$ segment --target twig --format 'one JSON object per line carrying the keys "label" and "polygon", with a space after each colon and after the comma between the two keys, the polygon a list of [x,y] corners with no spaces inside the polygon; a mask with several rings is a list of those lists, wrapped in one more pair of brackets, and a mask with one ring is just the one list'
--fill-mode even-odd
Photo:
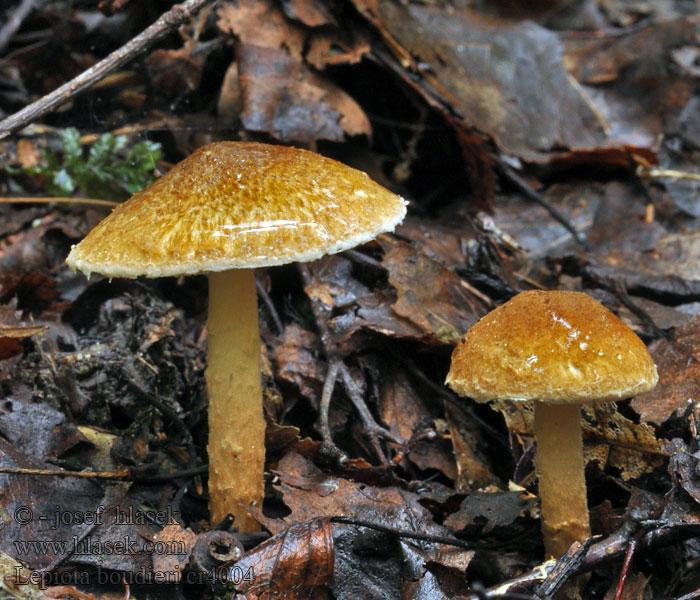
{"label": "twig", "polygon": [[[600,565],[610,560],[616,559],[625,553],[632,537],[637,533],[638,522],[625,524],[614,534],[592,545],[579,565],[571,575],[577,575],[587,572]],[[700,536],[700,524],[696,523],[662,524],[658,529],[646,532],[639,541],[638,548],[649,548],[655,546],[667,545],[680,541]],[[547,580],[549,574],[555,566],[554,561],[548,561],[518,577],[490,588],[484,593],[479,596],[472,596],[472,600],[478,600],[482,598],[505,598],[512,589],[520,591],[524,588],[538,585]]]}
{"label": "twig", "polygon": [[472,543],[466,542],[454,537],[443,536],[413,532],[403,529],[390,527],[368,521],[357,519],[353,517],[335,516],[330,518],[330,522],[346,524],[363,527],[391,534],[400,537],[460,547],[469,550],[473,550],[479,548]]}
{"label": "twig", "polygon": [[575,542],[563,556],[557,560],[555,565],[546,578],[535,590],[535,596],[538,598],[553,598],[566,585],[583,561],[589,548],[593,543],[595,538],[591,537],[581,542]]}
{"label": "twig", "polygon": [[33,9],[37,0],[23,0],[18,7],[12,11],[12,14],[7,22],[0,30],[0,52],[3,52],[25,19]]}
{"label": "twig", "polygon": [[672,179],[681,180],[700,181],[700,174],[681,171],[657,168],[652,168],[641,165],[637,166],[637,175],[641,178],[661,179],[665,178]]}
{"label": "twig", "polygon": [[344,363],[340,362],[339,373],[343,380],[344,386],[353,404],[359,413],[364,425],[364,428],[377,455],[383,464],[390,464],[381,448],[379,441],[379,436],[401,446],[405,443],[396,437],[392,432],[381,426],[376,422],[365,402],[360,388],[351,375]]}
{"label": "twig", "polygon": [[588,241],[580,235],[578,231],[570,221],[522,179],[509,167],[504,163],[500,163],[500,173],[507,179],[531,200],[545,209],[550,215],[554,219],[570,232],[576,242],[582,246],[585,250],[590,251],[592,248]]}
{"label": "twig", "polygon": [[335,445],[332,439],[328,421],[328,416],[331,398],[338,376],[342,378],[345,390],[360,416],[364,425],[364,429],[377,456],[384,465],[388,466],[389,462],[381,448],[378,437],[382,437],[401,446],[405,445],[403,441],[398,439],[392,432],[381,426],[376,422],[365,402],[360,389],[342,360],[338,359],[331,363],[328,370],[321,397],[319,425],[324,443],[324,453],[334,457],[339,464],[347,463],[347,455]]}
{"label": "twig", "polygon": [[256,277],[256,285],[259,296],[261,297],[278,331],[278,334],[281,334],[285,331],[278,313],[267,291]]}
{"label": "twig", "polygon": [[643,307],[633,301],[629,294],[624,280],[611,278],[608,282],[612,290],[617,297],[635,316],[641,320],[643,324],[650,328],[655,337],[664,339],[667,341],[672,341],[671,336],[662,331],[656,324],[651,316]]}
{"label": "twig", "polygon": [[55,203],[66,204],[82,204],[99,206],[103,206],[109,208],[115,208],[119,203],[112,201],[88,198],[56,197],[0,197],[0,203],[5,203],[12,204],[16,203],[27,204]]}
{"label": "twig", "polygon": [[173,29],[183,24],[194,14],[216,0],[187,0],[181,4],[175,5],[150,26],[123,46],[111,53],[105,58],[70,81],[21,110],[0,122],[0,140],[23,128],[59,107],[78,94],[96,83],[108,74],[124,65],[166,35]]}
{"label": "twig", "polygon": [[634,535],[630,541],[626,551],[615,594],[614,600],[623,600],[623,595],[624,587],[628,576],[632,561],[644,531],[640,530]]}
{"label": "twig", "polygon": [[333,444],[328,420],[329,416],[329,410],[332,393],[334,389],[340,365],[340,361],[333,361],[328,369],[322,392],[321,400],[319,409],[320,413],[320,428],[322,437],[324,441]]}
{"label": "twig", "polygon": [[69,477],[93,479],[129,479],[131,475],[131,469],[123,467],[115,471],[76,471],[52,469],[21,468],[9,467],[0,467],[0,473],[14,475],[48,476],[61,477]]}
{"label": "twig", "polygon": [[208,469],[207,465],[206,465],[169,473],[141,475],[134,473],[131,469],[124,467],[115,471],[78,471],[51,469],[17,468],[11,467],[0,467],[0,474],[35,476],[70,477],[92,479],[125,480],[144,482],[148,483],[153,482],[160,482],[207,473]]}

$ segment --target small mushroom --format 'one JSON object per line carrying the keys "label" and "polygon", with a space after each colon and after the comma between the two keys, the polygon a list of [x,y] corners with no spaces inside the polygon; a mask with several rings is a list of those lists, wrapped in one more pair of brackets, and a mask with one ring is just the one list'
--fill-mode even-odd
{"label": "small mushroom", "polygon": [[652,389],[658,380],[656,368],[644,344],[635,333],[600,303],[584,293],[561,291],[528,291],[517,295],[482,318],[465,334],[453,352],[451,366],[446,383],[459,394],[483,402],[496,399],[534,401],[542,527],[547,555],[560,557],[574,541],[582,541],[590,536],[585,484],[582,438],[580,426],[580,404],[624,399]]}
{"label": "small mushroom", "polygon": [[405,201],[371,180],[365,173],[309,151],[250,142],[219,142],[200,148],[151,185],[114,210],[71,250],[66,263],[88,275],[95,271],[109,277],[156,277],[208,273],[209,289],[207,389],[209,397],[209,481],[211,520],[217,522],[232,512],[241,531],[252,531],[258,526],[241,505],[261,505],[263,494],[263,471],[265,454],[257,302],[253,269],[299,261],[309,261],[365,243],[383,232],[393,230],[406,214]]}

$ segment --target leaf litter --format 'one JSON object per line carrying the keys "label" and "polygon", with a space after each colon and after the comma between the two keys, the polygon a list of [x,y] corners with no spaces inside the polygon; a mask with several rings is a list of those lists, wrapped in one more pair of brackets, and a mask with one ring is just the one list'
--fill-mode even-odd
{"label": "leaf litter", "polygon": [[[106,213],[99,208],[47,203],[0,203],[0,416],[0,572],[15,597],[108,597],[108,583],[150,598],[153,583],[176,586],[186,597],[217,594],[232,598],[469,598],[554,593],[560,583],[588,570],[581,597],[690,598],[700,584],[692,569],[698,550],[697,316],[700,311],[697,240],[697,12],[680,3],[588,2],[566,14],[546,7],[397,3],[389,0],[341,2],[228,0],[204,12],[125,70],[112,75],[41,122],[0,141],[4,197],[55,194],[109,198],[132,191],[202,144],[219,139],[248,139],[304,145],[355,165],[411,200],[411,215],[395,232],[354,251],[260,274],[268,462],[265,505],[251,510],[264,531],[238,535],[228,523],[209,523],[206,494],[206,287],[201,277],[178,281],[89,281],[66,270],[64,256]],[[476,320],[518,291],[535,288],[584,290],[612,309],[647,341],[661,378],[655,390],[626,402],[584,410],[582,418],[594,533],[605,537],[554,565],[542,559],[530,408],[508,402],[486,407],[456,397],[442,385],[453,345]],[[124,23],[150,23],[139,2],[108,2],[80,12],[43,4],[20,22],[0,65],[0,115],[9,114],[81,71],[129,39]],[[344,365],[356,387],[336,380],[326,414],[333,443],[347,460],[329,451],[321,429],[326,376],[334,363]],[[368,437],[368,415],[389,434]],[[567,224],[587,239],[588,248],[574,240]]]}

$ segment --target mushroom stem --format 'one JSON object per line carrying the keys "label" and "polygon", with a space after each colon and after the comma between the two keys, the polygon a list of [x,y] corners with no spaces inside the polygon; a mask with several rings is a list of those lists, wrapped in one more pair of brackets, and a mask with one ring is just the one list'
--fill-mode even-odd
{"label": "mushroom stem", "polygon": [[209,484],[211,523],[217,523],[229,513],[233,514],[239,531],[247,532],[257,530],[257,523],[241,505],[261,505],[263,497],[263,474],[265,454],[265,426],[262,405],[260,350],[256,288],[253,269],[232,269],[226,271],[209,273],[208,354],[208,365],[205,373],[209,399]]}
{"label": "mushroom stem", "polygon": [[558,558],[564,554],[573,542],[585,540],[590,534],[589,516],[587,507],[582,438],[580,423],[580,407],[576,404],[547,404],[535,401],[535,431],[537,442],[537,463],[539,474],[539,495],[541,503],[541,520],[546,554]]}

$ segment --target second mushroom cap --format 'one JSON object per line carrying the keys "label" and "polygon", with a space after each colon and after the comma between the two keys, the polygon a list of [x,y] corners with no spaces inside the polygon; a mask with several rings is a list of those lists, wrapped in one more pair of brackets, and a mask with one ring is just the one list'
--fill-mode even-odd
{"label": "second mushroom cap", "polygon": [[562,403],[571,402],[620,400],[651,389],[657,382],[656,368],[644,344],[629,327],[600,303],[584,293],[564,291],[530,291],[521,293],[486,315],[465,334],[453,353],[451,368],[446,381],[457,393],[484,402],[499,398],[518,400],[552,400]]}

